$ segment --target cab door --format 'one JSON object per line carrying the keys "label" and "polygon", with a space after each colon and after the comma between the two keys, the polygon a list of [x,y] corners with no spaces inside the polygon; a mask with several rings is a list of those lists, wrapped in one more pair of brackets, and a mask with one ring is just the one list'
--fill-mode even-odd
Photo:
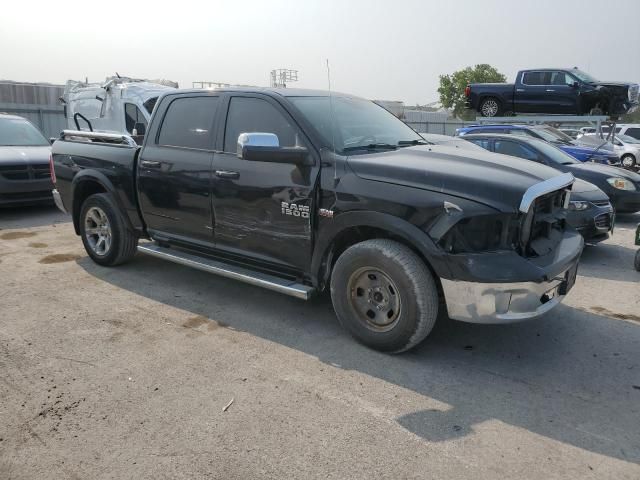
{"label": "cab door", "polygon": [[545,103],[546,85],[548,74],[546,71],[524,71],[515,86],[514,101],[514,111],[518,113],[541,113],[545,112]]}
{"label": "cab door", "polygon": [[213,243],[213,230],[211,210],[211,166],[213,159],[214,126],[219,96],[206,94],[190,95],[172,95],[164,99],[156,114],[159,119],[153,122],[138,162],[137,176],[140,210],[151,236],[190,241]]}
{"label": "cab door", "polygon": [[549,110],[555,113],[578,114],[578,96],[579,90],[572,86],[576,80],[570,75],[563,71],[554,71],[550,73],[549,80],[545,90],[546,98],[546,103],[549,107]]}
{"label": "cab door", "polygon": [[277,135],[281,147],[306,146],[313,158],[316,154],[310,143],[294,120],[281,104],[271,97],[257,94],[231,94],[226,101],[226,121],[220,132],[221,151],[216,152],[213,160],[212,197],[216,248],[226,250],[299,270],[306,269],[310,263],[312,235],[312,213],[314,209],[314,188],[319,170],[319,161],[315,157],[312,165],[302,165],[244,160],[237,157],[237,140],[241,133],[272,133]]}

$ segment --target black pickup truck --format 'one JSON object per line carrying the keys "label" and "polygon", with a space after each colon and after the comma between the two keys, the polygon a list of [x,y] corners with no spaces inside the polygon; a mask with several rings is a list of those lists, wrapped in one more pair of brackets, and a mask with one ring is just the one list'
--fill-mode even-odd
{"label": "black pickup truck", "polygon": [[576,68],[570,69],[541,69],[523,70],[517,73],[515,84],[499,83],[494,84],[482,83],[468,85],[465,90],[466,107],[476,111],[485,117],[491,117],[521,113],[533,113],[583,115],[583,114],[616,116],[632,112],[638,108],[639,85],[632,83],[606,82],[598,81],[586,73]]}
{"label": "black pickup truck", "polygon": [[469,322],[504,323],[537,317],[557,305],[573,284],[583,244],[581,236],[564,223],[573,177],[541,165],[484,152],[430,144],[386,110],[370,101],[347,95],[295,89],[224,89],[204,91],[176,91],[159,98],[141,148],[129,136],[65,130],[53,146],[53,166],[56,179],[55,199],[61,210],[68,211],[90,257],[100,265],[113,266],[130,260],[137,251],[305,299],[328,289],[341,324],[365,345],[385,351],[400,352],[413,347],[429,334],[440,312]]}

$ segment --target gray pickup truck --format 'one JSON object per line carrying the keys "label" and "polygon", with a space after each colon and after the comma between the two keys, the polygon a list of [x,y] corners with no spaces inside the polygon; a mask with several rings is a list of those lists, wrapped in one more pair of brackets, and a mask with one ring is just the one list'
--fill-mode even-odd
{"label": "gray pickup truck", "polygon": [[294,89],[219,89],[170,92],[158,99],[141,148],[130,136],[66,130],[53,146],[53,161],[56,177],[55,201],[62,210],[68,211],[90,257],[100,265],[113,266],[130,260],[136,251],[304,299],[329,290],[339,322],[357,339],[372,348],[401,353],[417,344],[430,333],[441,311],[458,320],[486,323],[506,323],[538,317],[558,304],[574,284],[583,238],[564,221],[574,177],[538,164],[470,148],[457,148],[428,142],[387,111],[372,102],[349,95]]}

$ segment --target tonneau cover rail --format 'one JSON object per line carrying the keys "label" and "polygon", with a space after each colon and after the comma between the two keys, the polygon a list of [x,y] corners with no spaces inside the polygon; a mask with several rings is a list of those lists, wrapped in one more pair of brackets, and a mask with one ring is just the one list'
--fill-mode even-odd
{"label": "tonneau cover rail", "polygon": [[131,147],[137,147],[138,145],[134,139],[130,136],[116,133],[96,132],[76,130],[63,130],[60,135],[60,140],[79,140],[100,142],[114,144],[125,145]]}

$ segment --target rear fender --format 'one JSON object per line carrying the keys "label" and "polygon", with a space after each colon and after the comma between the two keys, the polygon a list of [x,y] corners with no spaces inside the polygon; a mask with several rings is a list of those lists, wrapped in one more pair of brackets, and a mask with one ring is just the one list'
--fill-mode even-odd
{"label": "rear fender", "polygon": [[116,190],[111,181],[102,172],[95,170],[81,170],[73,179],[71,185],[72,210],[71,212],[76,233],[79,234],[79,217],[82,206],[81,202],[76,200],[77,192],[88,182],[92,182],[101,186],[103,190],[110,194],[116,203],[128,227],[133,231],[135,230]]}

